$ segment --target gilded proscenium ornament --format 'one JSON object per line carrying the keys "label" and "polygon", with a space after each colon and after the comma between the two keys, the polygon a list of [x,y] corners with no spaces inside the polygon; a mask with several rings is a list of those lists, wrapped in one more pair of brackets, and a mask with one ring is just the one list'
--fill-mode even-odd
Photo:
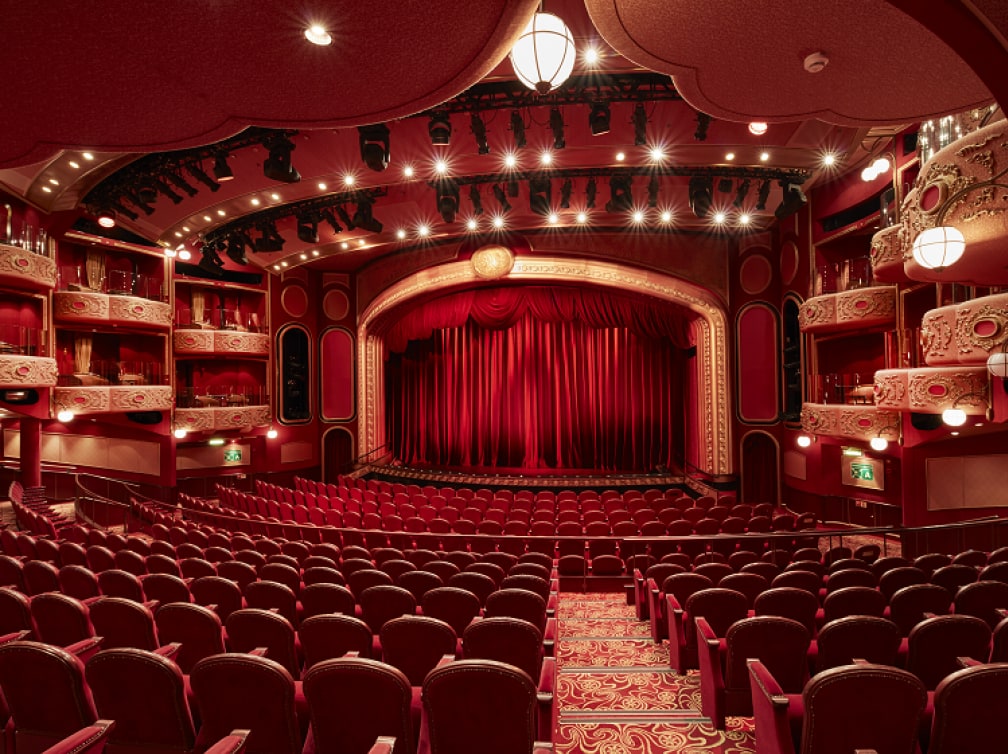
{"label": "gilded proscenium ornament", "polygon": [[58,369],[55,359],[44,357],[34,357],[15,354],[0,355],[0,387],[40,387],[55,386],[58,378]]}
{"label": "gilded proscenium ornament", "polygon": [[32,253],[23,249],[0,243],[0,280],[10,284],[15,288],[50,289],[56,288],[56,266],[54,260],[48,257]]}
{"label": "gilded proscenium ornament", "polygon": [[515,258],[510,249],[499,245],[488,245],[478,249],[472,254],[471,261],[475,273],[479,278],[490,279],[496,279],[506,275],[513,269]]}
{"label": "gilded proscenium ornament", "polygon": [[799,325],[802,332],[835,325],[836,319],[836,300],[834,293],[808,299],[799,306]]}

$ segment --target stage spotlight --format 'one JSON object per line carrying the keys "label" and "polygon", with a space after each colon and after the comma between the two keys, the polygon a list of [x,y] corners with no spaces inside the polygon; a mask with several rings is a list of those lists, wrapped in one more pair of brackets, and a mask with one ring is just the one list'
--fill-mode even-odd
{"label": "stage spotlight", "polygon": [[145,212],[149,214],[148,209],[153,213],[153,208],[149,206],[156,202],[158,197],[158,191],[153,185],[145,185],[137,188],[136,195],[138,199],[138,204]]}
{"label": "stage spotlight", "polygon": [[276,181],[288,183],[295,183],[300,181],[301,177],[293,165],[291,159],[291,152],[295,149],[295,145],[282,133],[271,136],[264,141],[264,145],[269,152],[269,156],[263,163],[263,172],[265,177]]}
{"label": "stage spotlight", "polygon": [[247,234],[236,232],[228,237],[227,242],[226,255],[237,264],[245,266],[249,263],[245,253],[246,240],[250,241]]}
{"label": "stage spotlight", "polygon": [[607,212],[611,213],[628,212],[633,208],[633,202],[631,192],[631,186],[632,178],[629,176],[612,176],[610,179],[610,186],[611,196],[610,201],[606,202],[605,208]]}
{"label": "stage spotlight", "polygon": [[432,112],[428,125],[428,132],[432,145],[439,146],[444,146],[449,145],[452,131],[452,127],[448,113],[443,110]]}
{"label": "stage spotlight", "polygon": [[647,121],[646,109],[643,103],[638,103],[635,106],[631,120],[634,128],[634,146],[642,146],[646,145],[647,141],[646,131]]}
{"label": "stage spotlight", "polygon": [[137,220],[139,216],[134,212],[118,201],[111,202],[111,209],[117,214],[122,215],[133,221]]}
{"label": "stage spotlight", "polygon": [[733,189],[733,183],[731,179],[726,177],[722,177],[718,179],[717,187],[719,192],[724,193],[730,193]]}
{"label": "stage spotlight", "polygon": [[595,136],[605,134],[610,131],[610,125],[611,117],[610,108],[607,103],[597,102],[592,105],[589,117],[589,123],[592,135]]}
{"label": "stage spotlight", "polygon": [[221,270],[225,266],[218,253],[217,242],[204,244],[202,248],[201,253],[201,259],[197,266],[209,275],[213,277],[223,277]]}
{"label": "stage spotlight", "polygon": [[552,212],[551,203],[551,182],[548,178],[531,178],[529,184],[530,197],[529,199],[531,212],[543,216],[547,216]]}
{"label": "stage spotlight", "polygon": [[561,111],[556,106],[550,109],[549,126],[552,132],[554,140],[554,149],[559,150],[565,148],[566,144],[564,132],[564,123]]}
{"label": "stage spotlight", "polygon": [[483,214],[484,210],[482,203],[481,196],[475,183],[470,186],[469,198],[473,208],[473,213],[478,216]]}
{"label": "stage spotlight", "polygon": [[651,209],[657,207],[660,182],[657,175],[652,175],[648,184],[648,205]]}
{"label": "stage spotlight", "polygon": [[586,185],[586,189],[585,193],[586,197],[586,201],[585,205],[586,209],[594,209],[596,205],[597,185],[595,177],[590,177]]}
{"label": "stage spotlight", "polygon": [[337,220],[331,207],[320,211],[319,215],[321,219],[326,221],[330,226],[335,234],[342,232],[343,228]]}
{"label": "stage spotlight", "polygon": [[359,146],[361,159],[370,169],[376,172],[382,172],[388,167],[390,160],[390,133],[386,124],[374,124],[372,125],[359,127]]}
{"label": "stage spotlight", "polygon": [[692,176],[689,182],[689,200],[690,206],[695,216],[702,219],[707,217],[710,214],[712,205],[713,181],[712,177],[708,176]]}
{"label": "stage spotlight", "polygon": [[565,178],[561,185],[561,193],[560,208],[567,209],[570,207],[570,201],[572,190],[572,180],[569,178]]}
{"label": "stage spotlight", "polygon": [[697,112],[697,127],[694,134],[695,141],[706,141],[708,130],[712,120],[711,116],[701,112]]}
{"label": "stage spotlight", "polygon": [[198,192],[186,181],[182,177],[178,172],[170,171],[165,173],[165,177],[190,197],[195,197]]}
{"label": "stage spotlight", "polygon": [[104,228],[109,229],[115,227],[116,223],[116,217],[114,211],[107,209],[102,209],[97,213],[96,217],[98,225]]}
{"label": "stage spotlight", "polygon": [[438,211],[442,218],[447,223],[453,223],[460,206],[460,189],[458,184],[455,180],[449,179],[442,179],[435,183]]}
{"label": "stage spotlight", "polygon": [[751,185],[751,181],[748,179],[744,179],[739,185],[736,191],[736,195],[733,204],[734,208],[741,208],[750,189]]}
{"label": "stage spotlight", "polygon": [[354,230],[356,226],[344,207],[343,205],[336,205],[334,210],[348,230]]}
{"label": "stage spotlight", "polygon": [[296,217],[297,236],[299,240],[307,244],[316,244],[319,242],[318,229],[318,216],[311,214],[303,214]]}
{"label": "stage spotlight", "polygon": [[194,162],[186,165],[187,171],[201,183],[213,192],[218,191],[220,187],[219,183],[212,179],[203,169],[200,163]]}
{"label": "stage spotlight", "polygon": [[383,228],[383,224],[373,217],[373,200],[366,198],[358,201],[356,209],[353,218],[353,223],[355,227],[379,234]]}
{"label": "stage spotlight", "polygon": [[508,213],[512,208],[508,200],[507,196],[502,186],[498,184],[493,184],[492,191],[496,200],[500,205],[502,213]]}
{"label": "stage spotlight", "polygon": [[517,148],[524,148],[527,144],[525,129],[525,124],[520,111],[516,109],[511,112],[510,119],[510,128],[513,134],[515,146]]}
{"label": "stage spotlight", "polygon": [[766,203],[768,199],[771,187],[771,183],[769,179],[764,179],[761,183],[757,195],[757,202],[755,206],[755,210],[762,211],[766,209]]}
{"label": "stage spotlight", "polygon": [[220,153],[215,156],[213,168],[212,167],[214,178],[219,182],[223,182],[233,180],[234,176],[228,162],[228,155],[225,153]]}
{"label": "stage spotlight", "polygon": [[486,125],[479,114],[475,112],[471,114],[470,125],[470,129],[473,134],[477,144],[479,154],[487,154],[491,151],[487,141]]}
{"label": "stage spotlight", "polygon": [[781,203],[776,209],[774,214],[777,218],[782,219],[790,216],[796,213],[807,203],[807,199],[801,189],[800,185],[787,183],[786,181],[779,181],[783,191],[783,197]]}
{"label": "stage spotlight", "polygon": [[256,252],[275,252],[282,251],[285,241],[272,222],[257,224],[257,228],[261,234],[259,238],[255,239],[254,245]]}
{"label": "stage spotlight", "polygon": [[519,181],[512,179],[507,182],[506,187],[508,196],[512,198],[517,198],[519,195]]}
{"label": "stage spotlight", "polygon": [[164,179],[158,176],[152,176],[150,180],[157,191],[166,196],[176,205],[182,202],[182,197],[178,194],[168,185]]}

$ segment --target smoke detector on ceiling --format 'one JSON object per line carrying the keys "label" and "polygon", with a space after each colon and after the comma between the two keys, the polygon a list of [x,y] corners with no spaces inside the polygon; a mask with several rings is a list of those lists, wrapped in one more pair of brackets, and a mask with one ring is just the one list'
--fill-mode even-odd
{"label": "smoke detector on ceiling", "polygon": [[803,65],[805,70],[810,73],[819,73],[828,65],[829,59],[825,53],[818,51],[810,54],[805,57]]}

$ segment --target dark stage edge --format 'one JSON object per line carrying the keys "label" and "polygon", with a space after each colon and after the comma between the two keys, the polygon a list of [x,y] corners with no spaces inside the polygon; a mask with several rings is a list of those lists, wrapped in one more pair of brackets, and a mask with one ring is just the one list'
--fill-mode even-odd
{"label": "dark stage edge", "polygon": [[546,489],[554,491],[564,489],[621,490],[643,490],[653,488],[680,488],[684,494],[695,494],[686,489],[684,476],[680,474],[612,474],[592,473],[542,474],[533,472],[528,474],[506,473],[484,474],[469,472],[422,469],[401,466],[369,465],[360,476],[381,481],[426,485],[435,484],[444,486],[515,490],[520,489]]}

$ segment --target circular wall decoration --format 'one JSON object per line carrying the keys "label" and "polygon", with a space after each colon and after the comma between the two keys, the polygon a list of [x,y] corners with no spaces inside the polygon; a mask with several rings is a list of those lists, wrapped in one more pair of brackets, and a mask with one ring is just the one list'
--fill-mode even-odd
{"label": "circular wall decoration", "polygon": [[308,303],[307,295],[304,289],[296,285],[290,285],[283,290],[280,297],[281,305],[285,312],[292,317],[301,318],[307,313]]}
{"label": "circular wall decoration", "polygon": [[346,294],[340,290],[331,290],[325,294],[323,301],[323,310],[325,314],[330,320],[337,321],[344,319],[349,312],[349,300]]}
{"label": "circular wall decoration", "polygon": [[509,248],[498,245],[488,245],[476,250],[471,257],[471,262],[475,273],[478,277],[486,279],[494,279],[502,277],[510,272],[514,264],[514,256]]}
{"label": "circular wall decoration", "polygon": [[785,285],[791,284],[797,273],[800,263],[798,248],[794,241],[787,241],[782,246],[781,250],[780,269],[782,281]]}
{"label": "circular wall decoration", "polygon": [[772,269],[769,261],[763,256],[759,254],[752,254],[741,263],[739,276],[741,286],[745,292],[751,295],[759,294],[766,290],[772,280]]}

